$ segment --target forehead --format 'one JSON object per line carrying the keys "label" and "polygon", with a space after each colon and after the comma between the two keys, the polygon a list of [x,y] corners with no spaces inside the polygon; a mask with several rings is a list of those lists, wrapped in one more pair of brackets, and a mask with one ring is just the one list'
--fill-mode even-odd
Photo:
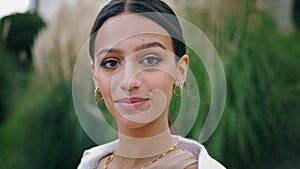
{"label": "forehead", "polygon": [[99,50],[99,48],[111,48],[122,41],[129,39],[132,37],[139,37],[143,36],[151,39],[155,39],[155,38],[159,39],[163,37],[166,38],[166,37],[170,38],[168,32],[154,21],[143,16],[139,14],[123,13],[116,16],[109,18],[98,31],[95,42],[95,50]]}

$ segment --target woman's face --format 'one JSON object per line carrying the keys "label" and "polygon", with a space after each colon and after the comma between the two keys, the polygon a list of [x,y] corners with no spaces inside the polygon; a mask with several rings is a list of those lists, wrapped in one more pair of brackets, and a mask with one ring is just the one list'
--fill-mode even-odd
{"label": "woman's face", "polygon": [[184,56],[180,62],[176,62],[171,39],[166,31],[155,22],[147,18],[140,15],[134,14],[123,13],[107,20],[98,31],[95,42],[95,58],[92,67],[94,74],[95,87],[99,88],[108,109],[119,123],[132,127],[143,125],[154,121],[161,117],[167,117],[168,110],[172,95],[174,85],[182,83],[185,79],[188,61],[188,57]]}

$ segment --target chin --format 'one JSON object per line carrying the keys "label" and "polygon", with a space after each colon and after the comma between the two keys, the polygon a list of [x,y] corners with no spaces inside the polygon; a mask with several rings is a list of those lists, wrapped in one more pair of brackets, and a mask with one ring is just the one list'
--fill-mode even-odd
{"label": "chin", "polygon": [[[135,129],[142,128],[146,126],[150,123],[152,122],[146,123],[140,123],[129,120],[124,117],[119,117],[117,121],[118,125],[118,127],[120,127],[128,129]],[[118,115],[121,116],[123,115]]]}

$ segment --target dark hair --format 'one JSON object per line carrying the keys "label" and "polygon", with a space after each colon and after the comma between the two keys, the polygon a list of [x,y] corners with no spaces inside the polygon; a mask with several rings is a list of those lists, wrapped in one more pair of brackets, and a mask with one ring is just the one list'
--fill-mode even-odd
{"label": "dark hair", "polygon": [[152,20],[164,28],[168,32],[171,37],[174,51],[177,59],[181,57],[186,53],[186,48],[180,24],[175,13],[167,4],[160,0],[112,0],[107,4],[105,5],[99,13],[95,21],[91,31],[90,38],[89,51],[92,58],[94,61],[94,45],[97,32],[101,27],[106,20],[123,12],[129,11],[131,12],[140,14]]}

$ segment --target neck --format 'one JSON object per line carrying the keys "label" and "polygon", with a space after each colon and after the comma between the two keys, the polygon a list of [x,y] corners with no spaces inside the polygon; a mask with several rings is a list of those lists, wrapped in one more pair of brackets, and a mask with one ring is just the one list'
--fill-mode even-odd
{"label": "neck", "polygon": [[119,145],[116,150],[115,154],[121,156],[131,158],[145,158],[154,156],[164,152],[168,150],[173,146],[174,146],[175,142],[173,141],[171,133],[169,129],[168,129],[163,132],[157,135],[150,137],[139,138],[131,137],[121,134],[119,134]]}

